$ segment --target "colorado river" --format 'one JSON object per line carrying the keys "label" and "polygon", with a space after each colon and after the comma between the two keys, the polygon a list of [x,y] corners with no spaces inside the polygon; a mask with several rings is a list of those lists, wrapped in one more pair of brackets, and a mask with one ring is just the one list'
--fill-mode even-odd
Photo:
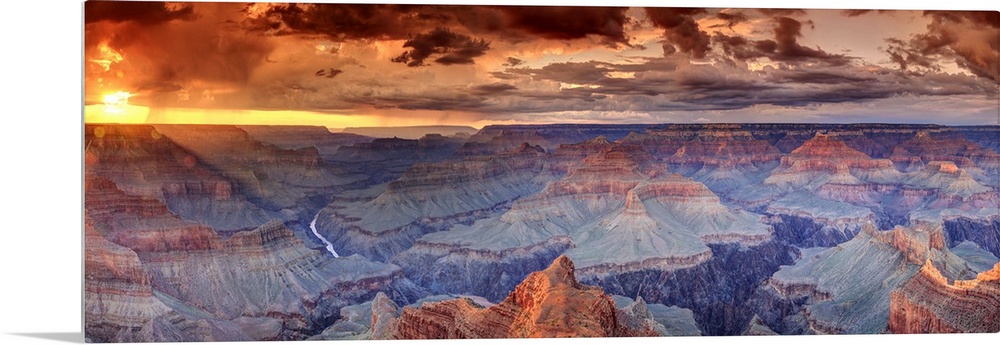
{"label": "colorado river", "polygon": [[312,221],[311,220],[310,227],[311,230],[317,238],[319,238],[322,242],[326,244],[326,249],[335,257],[339,257],[339,256],[333,247],[333,244],[326,239],[326,238],[319,234],[316,228],[316,224],[319,214],[318,212]]}

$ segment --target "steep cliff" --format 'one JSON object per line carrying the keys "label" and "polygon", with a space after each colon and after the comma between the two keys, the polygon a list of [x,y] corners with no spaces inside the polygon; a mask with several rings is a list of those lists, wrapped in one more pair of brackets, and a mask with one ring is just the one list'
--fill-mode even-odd
{"label": "steep cliff", "polygon": [[888,330],[893,333],[993,333],[1000,332],[1000,263],[996,264],[992,269],[981,273],[976,278],[969,280],[949,280],[928,260],[913,277],[899,288],[891,293]]}

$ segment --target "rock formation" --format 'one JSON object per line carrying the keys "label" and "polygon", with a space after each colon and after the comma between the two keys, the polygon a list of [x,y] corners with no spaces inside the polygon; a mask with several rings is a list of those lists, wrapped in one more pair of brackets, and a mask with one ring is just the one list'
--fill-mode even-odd
{"label": "rock formation", "polygon": [[[943,230],[940,223],[921,223],[910,227],[897,227],[891,231],[877,231],[872,224],[865,225],[860,233],[850,241],[828,249],[816,248],[802,251],[802,258],[794,265],[781,268],[758,292],[757,301],[769,301],[758,306],[756,311],[767,325],[780,330],[798,329],[805,333],[837,334],[842,333],[880,333],[885,331],[889,321],[891,293],[912,278],[929,259],[946,269],[946,275],[953,277],[968,277],[973,275],[964,260],[950,253],[945,245]],[[783,315],[774,314],[774,305],[785,305]],[[800,305],[795,307],[784,303]]]}
{"label": "rock formation", "polygon": [[996,264],[992,269],[981,273],[975,279],[949,281],[928,259],[916,275],[891,294],[888,330],[893,333],[995,333],[1000,332],[1000,263]]}
{"label": "rock formation", "polygon": [[446,229],[455,224],[467,223],[491,216],[506,209],[512,201],[535,192],[542,187],[543,181],[536,181],[544,166],[544,156],[538,147],[524,145],[508,152],[487,156],[469,157],[459,161],[417,164],[410,168],[403,177],[388,184],[382,193],[368,202],[335,204],[320,214],[317,223],[318,230],[343,254],[359,253],[375,260],[386,261],[397,253],[410,247],[415,240],[424,234]]}
{"label": "rock formation", "polygon": [[[648,313],[638,313],[635,309],[627,312],[616,309],[614,301],[599,288],[580,284],[576,281],[573,262],[565,256],[560,256],[545,270],[532,273],[505,299],[499,304],[485,308],[467,299],[457,299],[427,303],[419,308],[404,308],[394,326],[394,330],[389,338],[402,339],[458,339],[481,338],[539,338],[572,337],[648,336],[659,335],[649,323],[633,319],[639,314],[647,318]],[[619,321],[624,312],[632,322]],[[374,324],[380,323],[381,319],[373,319]]]}

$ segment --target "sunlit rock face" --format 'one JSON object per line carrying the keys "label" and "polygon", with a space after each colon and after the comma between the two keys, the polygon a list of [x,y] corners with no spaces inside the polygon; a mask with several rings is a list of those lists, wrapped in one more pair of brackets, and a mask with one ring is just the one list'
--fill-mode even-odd
{"label": "sunlit rock face", "polygon": [[971,280],[949,280],[928,260],[916,275],[908,281],[899,289],[891,293],[891,300],[888,330],[893,333],[993,333],[1000,332],[1000,263]]}
{"label": "sunlit rock face", "polygon": [[[393,339],[459,339],[482,338],[523,338],[653,336],[660,335],[654,327],[658,325],[643,304],[620,310],[616,308],[612,298],[597,287],[582,285],[576,281],[574,263],[565,256],[560,256],[547,269],[531,273],[499,304],[487,308],[467,299],[457,299],[425,303],[419,308],[403,308],[391,331],[381,337]],[[373,317],[373,329],[382,321]]]}

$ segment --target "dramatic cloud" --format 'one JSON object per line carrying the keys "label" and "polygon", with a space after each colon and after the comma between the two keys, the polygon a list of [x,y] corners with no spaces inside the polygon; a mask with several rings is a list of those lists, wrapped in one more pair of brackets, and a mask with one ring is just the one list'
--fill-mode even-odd
{"label": "dramatic cloud", "polygon": [[489,42],[482,39],[477,39],[464,35],[455,33],[447,29],[437,28],[427,34],[420,34],[406,41],[403,46],[412,49],[392,59],[395,62],[405,63],[411,67],[423,66],[425,60],[434,55],[440,55],[434,62],[444,65],[461,64],[473,64],[473,58],[484,55],[489,48]]}
{"label": "dramatic cloud", "polygon": [[508,91],[516,90],[518,88],[515,86],[510,84],[500,83],[494,83],[490,84],[477,85],[471,88],[473,92],[477,94],[488,95],[496,94]]}
{"label": "dramatic cloud", "polygon": [[403,39],[413,30],[423,29],[430,23],[441,22],[438,18],[419,15],[421,6],[367,4],[346,6],[334,4],[249,4],[242,10],[251,16],[243,22],[250,28],[263,31],[272,31],[278,34],[306,34],[323,35],[331,39],[341,40],[350,39]]}
{"label": "dramatic cloud", "polygon": [[506,25],[511,28],[518,28],[542,38],[559,40],[584,38],[591,34],[602,38],[604,43],[613,47],[620,44],[627,45],[629,40],[625,33],[624,28],[629,21],[625,14],[627,8],[583,7],[500,7]]}
{"label": "dramatic cloud", "polygon": [[[666,41],[675,45],[682,52],[689,53],[696,58],[703,58],[710,49],[710,39],[707,33],[701,30],[698,25],[693,16],[706,13],[706,10],[693,8],[645,8],[646,14],[655,26],[664,30],[664,37]],[[668,48],[664,47],[664,52],[667,53]]]}
{"label": "dramatic cloud", "polygon": [[728,13],[724,12],[720,12],[716,14],[717,18],[722,20],[726,22],[726,28],[732,29],[734,25],[746,22],[749,20],[749,17],[745,14],[741,12],[734,12]]}
{"label": "dramatic cloud", "polygon": [[[274,50],[274,45],[268,38],[246,34],[239,26],[227,24],[238,18],[238,4],[191,4],[175,8],[159,3],[130,3],[88,2],[88,7],[92,4],[106,4],[87,9],[85,32],[85,55],[88,59],[87,74],[98,80],[87,84],[88,94],[124,90],[137,94],[136,99],[153,104],[173,104],[179,102],[207,105],[218,99],[214,95],[245,86],[257,67],[261,65]],[[118,54],[116,63],[102,63],[102,57],[112,53]],[[131,18],[117,13],[136,9]],[[208,93],[212,97],[194,97]]]}
{"label": "dramatic cloud", "polygon": [[757,11],[767,16],[802,16],[807,15],[807,11],[800,9],[757,9]]}
{"label": "dramatic cloud", "polygon": [[828,53],[818,48],[814,49],[799,44],[798,40],[802,35],[802,22],[788,17],[774,17],[773,21],[774,25],[773,32],[775,38],[755,41],[739,36],[730,36],[719,33],[713,36],[713,41],[721,45],[727,55],[740,60],[747,60],[766,57],[771,60],[794,63],[809,62],[821,62],[832,65],[844,65],[849,63],[852,59],[844,55]]}
{"label": "dramatic cloud", "polygon": [[844,16],[850,17],[854,17],[866,14],[874,11],[870,10],[860,10],[854,9],[856,10],[842,10],[841,13]]}
{"label": "dramatic cloud", "polygon": [[124,22],[134,22],[149,25],[159,24],[173,20],[190,20],[194,18],[193,5],[189,4],[171,6],[165,3],[147,2],[123,2],[101,1],[87,1],[85,5],[86,16],[84,22],[89,23],[104,21],[117,23]]}
{"label": "dramatic cloud", "polygon": [[[995,122],[1000,40],[998,13],[841,10],[752,10],[667,8],[293,4],[88,2],[86,6],[84,59],[87,103],[99,102],[103,94],[124,91],[134,93],[131,103],[153,107],[300,110],[352,115],[391,115],[415,121],[444,121],[451,116],[487,123],[494,121],[749,121],[773,113],[780,120],[807,113],[810,120],[834,122],[880,113],[917,116],[954,112],[961,123]],[[948,116],[921,121],[949,123]]]}

